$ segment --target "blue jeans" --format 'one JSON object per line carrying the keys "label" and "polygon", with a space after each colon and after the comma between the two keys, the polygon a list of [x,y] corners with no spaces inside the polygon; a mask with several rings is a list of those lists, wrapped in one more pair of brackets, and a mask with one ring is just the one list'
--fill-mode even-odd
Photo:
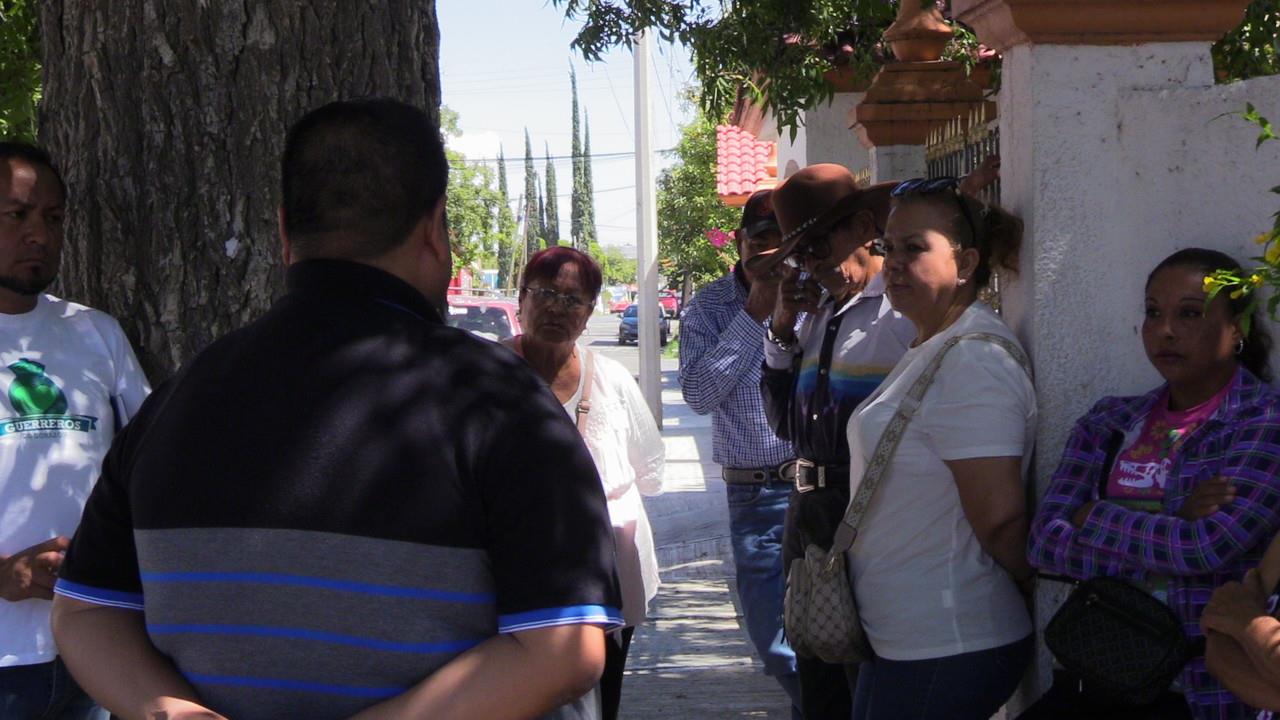
{"label": "blue jeans", "polygon": [[59,658],[53,662],[0,668],[0,718],[7,720],[107,720],[108,713],[94,704],[93,700],[78,686]]}
{"label": "blue jeans", "polygon": [[749,637],[764,664],[766,673],[776,677],[792,699],[793,704],[798,704],[795,655],[783,636],[782,611],[785,580],[782,562],[782,541],[784,521],[791,489],[791,484],[774,483],[767,485],[727,484],[730,532],[736,572],[736,584]]}
{"label": "blue jeans", "polygon": [[853,720],[988,720],[1012,695],[1032,657],[1034,635],[1022,640],[992,649],[933,659],[914,661],[892,661],[877,657],[861,664],[854,700]]}

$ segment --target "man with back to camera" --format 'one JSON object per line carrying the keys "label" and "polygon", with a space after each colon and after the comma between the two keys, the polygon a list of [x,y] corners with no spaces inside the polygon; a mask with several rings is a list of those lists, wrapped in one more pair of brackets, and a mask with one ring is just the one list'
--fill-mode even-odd
{"label": "man with back to camera", "polygon": [[81,720],[106,716],[71,678],[57,654],[49,622],[52,591],[62,559],[113,437],[141,405],[150,389],[119,323],[104,313],[42,293],[57,275],[61,254],[66,188],[49,155],[42,149],[16,142],[0,142],[0,718],[26,719],[32,717]]}
{"label": "man with back to camera", "polygon": [[517,356],[441,322],[451,263],[443,216],[447,167],[437,125],[422,111],[389,99],[331,103],[305,116],[289,132],[283,158],[281,228],[289,291],[262,318],[212,344],[154,396],[112,448],[56,586],[54,630],[72,671],[92,696],[122,717],[169,718],[188,712],[237,718],[524,718],[542,714],[589,692],[604,666],[604,631],[621,625],[609,519],[593,462],[557,400]]}

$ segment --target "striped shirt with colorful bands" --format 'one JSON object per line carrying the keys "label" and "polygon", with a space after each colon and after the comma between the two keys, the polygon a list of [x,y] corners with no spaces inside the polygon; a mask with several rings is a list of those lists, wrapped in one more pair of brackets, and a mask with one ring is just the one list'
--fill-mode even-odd
{"label": "striped shirt with colorful bands", "polygon": [[762,386],[768,417],[777,434],[793,441],[798,456],[823,465],[848,466],[849,452],[846,428],[854,409],[875,390],[902,357],[917,333],[912,324],[890,307],[882,277],[878,274],[870,280],[863,291],[839,306],[828,298],[815,315],[802,318],[794,351],[787,351],[768,341],[764,342],[765,363]]}

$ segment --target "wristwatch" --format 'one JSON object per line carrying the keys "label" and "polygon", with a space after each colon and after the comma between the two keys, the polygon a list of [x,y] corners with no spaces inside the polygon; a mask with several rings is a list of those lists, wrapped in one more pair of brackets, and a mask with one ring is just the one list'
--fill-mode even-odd
{"label": "wristwatch", "polygon": [[772,325],[772,314],[766,322],[766,336],[767,340],[776,346],[781,350],[785,352],[791,352],[795,349],[796,343],[796,338],[794,337],[789,341],[785,341],[780,338],[774,333]]}

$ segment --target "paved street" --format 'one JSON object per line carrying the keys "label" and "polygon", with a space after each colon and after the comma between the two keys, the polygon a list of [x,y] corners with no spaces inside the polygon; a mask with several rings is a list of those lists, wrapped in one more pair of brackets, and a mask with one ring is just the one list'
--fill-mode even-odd
{"label": "paved street", "polygon": [[[741,616],[734,587],[724,490],[718,466],[711,462],[710,419],[694,414],[681,400],[676,374],[678,362],[663,359],[663,435],[667,453],[664,496],[644,499],[654,530],[664,585],[650,608],[650,620],[638,630],[630,653],[620,715],[629,720],[688,718],[789,718],[787,697],[773,680],[764,675],[740,625]],[[616,345],[618,316],[594,316],[584,337],[591,348],[623,363],[635,374],[638,370],[638,348]]]}

